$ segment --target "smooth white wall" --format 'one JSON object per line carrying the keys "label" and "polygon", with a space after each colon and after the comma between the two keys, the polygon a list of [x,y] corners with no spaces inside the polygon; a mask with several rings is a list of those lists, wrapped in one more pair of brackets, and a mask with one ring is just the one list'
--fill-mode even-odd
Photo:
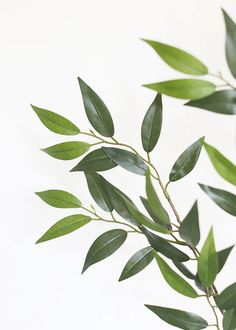
{"label": "smooth white wall", "polygon": [[[202,59],[212,71],[222,70],[226,77],[230,77],[224,58],[224,27],[220,6],[224,7],[236,20],[236,3],[232,0],[122,0],[118,1],[104,0],[69,0],[65,1],[45,0],[0,0],[0,71],[1,93],[0,99],[1,117],[1,224],[0,239],[1,261],[1,310],[0,327],[5,330],[93,329],[102,330],[134,329],[138,330],[171,329],[144,307],[144,303],[175,307],[197,312],[204,317],[212,318],[208,306],[202,299],[192,300],[181,296],[168,287],[154,262],[148,269],[131,279],[118,284],[117,280],[126,261],[138,249],[147,245],[143,237],[132,236],[118,252],[108,259],[90,268],[84,275],[80,275],[86,252],[95,238],[109,227],[103,224],[90,225],[65,237],[39,245],[33,244],[52,224],[71,212],[51,208],[39,200],[32,192],[54,188],[65,189],[79,196],[85,204],[91,203],[83,175],[78,173],[67,173],[77,161],[61,162],[49,157],[38,149],[69,139],[48,131],[39,121],[30,108],[30,103],[61,113],[75,122],[84,130],[90,128],[84,112],[76,76],[80,75],[100,94],[110,108],[115,124],[118,139],[128,142],[141,150],[140,137],[140,125],[143,117],[154,96],[153,92],[142,87],[140,84],[174,78],[182,75],[167,67],[140,38],[152,38],[184,48]],[[200,136],[205,135],[208,142],[216,146],[235,162],[235,118],[210,113],[181,106],[184,102],[164,97],[164,125],[162,135],[153,157],[165,181],[170,169],[180,152]],[[235,242],[236,220],[218,208],[198,189],[197,181],[235,191],[234,187],[226,183],[215,173],[203,151],[197,167],[192,174],[170,187],[170,191],[182,217],[188,211],[195,199],[199,198],[203,242],[211,225],[214,224],[217,248],[223,248]],[[138,200],[138,194],[144,193],[144,178],[127,173],[120,168],[104,174],[133,198]],[[234,251],[217,282],[220,290],[235,280],[235,267],[236,255]]]}

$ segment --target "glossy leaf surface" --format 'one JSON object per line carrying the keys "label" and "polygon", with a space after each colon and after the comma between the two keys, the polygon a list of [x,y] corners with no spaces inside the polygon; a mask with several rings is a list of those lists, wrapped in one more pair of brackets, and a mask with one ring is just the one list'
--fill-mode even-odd
{"label": "glossy leaf surface", "polygon": [[235,308],[225,311],[223,318],[223,329],[226,330],[235,330],[236,328],[236,306]]}
{"label": "glossy leaf surface", "polygon": [[226,33],[226,37],[225,50],[227,62],[231,72],[235,79],[236,77],[236,60],[235,56],[236,50],[236,25],[235,23],[225,11],[223,9],[224,21],[225,19]]}
{"label": "glossy leaf surface", "polygon": [[36,192],[36,193],[43,201],[51,206],[58,208],[77,208],[81,207],[81,203],[79,199],[70,193],[60,190],[46,190],[48,191]]}
{"label": "glossy leaf surface", "polygon": [[197,245],[199,243],[200,239],[200,232],[199,223],[198,208],[197,201],[196,201],[190,211],[181,223],[180,226],[179,233],[181,238],[187,242],[193,247]]}
{"label": "glossy leaf surface", "polygon": [[230,253],[234,247],[234,245],[231,246],[222,250],[218,252],[217,251],[218,258],[218,262],[219,264],[218,269],[219,267],[218,271],[219,272],[220,272],[224,266],[228,258]]}
{"label": "glossy leaf surface", "polygon": [[236,304],[236,283],[233,283],[233,284],[229,286],[224,290],[219,294],[221,295],[216,296],[215,299],[217,305],[220,309],[227,310],[234,308],[235,308]]}
{"label": "glossy leaf surface", "polygon": [[85,153],[89,150],[90,146],[91,145],[85,142],[73,141],[71,141],[69,142],[60,143],[50,147],[42,149],[44,152],[57,159],[64,160],[71,160],[77,158]]}

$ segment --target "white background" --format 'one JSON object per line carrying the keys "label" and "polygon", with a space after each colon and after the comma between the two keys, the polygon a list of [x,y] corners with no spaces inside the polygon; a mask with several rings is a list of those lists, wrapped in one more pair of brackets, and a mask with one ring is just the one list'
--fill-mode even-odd
{"label": "white background", "polygon": [[[214,322],[208,306],[203,298],[192,300],[181,296],[170,288],[163,280],[155,263],[134,278],[120,283],[116,282],[124,265],[133,253],[147,244],[143,237],[131,236],[121,249],[108,259],[90,268],[84,275],[80,275],[86,252],[95,238],[110,227],[103,224],[91,224],[65,237],[39,245],[33,244],[54,222],[71,213],[67,210],[60,210],[49,207],[36,197],[33,192],[54,188],[67,190],[75,194],[88,206],[91,202],[83,175],[78,173],[67,173],[78,161],[60,162],[41,152],[40,148],[68,140],[69,138],[55,135],[43,126],[30,108],[29,103],[55,111],[71,119],[83,130],[90,128],[85,116],[78,84],[76,78],[78,74],[97,91],[110,108],[115,123],[117,139],[131,143],[141,151],[140,136],[140,124],[145,113],[154,96],[153,92],[142,87],[142,84],[183,76],[170,68],[139,38],[149,38],[172,44],[188,50],[204,61],[212,71],[222,70],[227,78],[231,79],[224,58],[224,27],[220,6],[224,7],[236,20],[236,3],[232,0],[118,0],[83,0],[0,0],[0,71],[1,93],[0,97],[1,119],[1,225],[0,237],[1,265],[1,309],[0,327],[5,330],[93,329],[102,330],[134,329],[138,330],[171,329],[152,313],[143,307],[144,303],[160,305],[194,311]],[[218,147],[226,156],[235,162],[235,118],[181,106],[184,102],[164,97],[164,125],[161,138],[152,156],[165,182],[171,167],[178,156],[186,147],[204,134],[208,142]],[[170,192],[182,217],[186,214],[195,200],[199,198],[200,218],[202,229],[202,244],[211,225],[214,224],[217,250],[235,243],[236,221],[217,207],[196,185],[200,182],[234,191],[234,187],[224,181],[217,175],[203,152],[197,167],[189,176],[170,187]],[[138,202],[138,196],[144,193],[144,178],[115,168],[104,175]],[[216,282],[220,290],[235,280],[235,251]]]}

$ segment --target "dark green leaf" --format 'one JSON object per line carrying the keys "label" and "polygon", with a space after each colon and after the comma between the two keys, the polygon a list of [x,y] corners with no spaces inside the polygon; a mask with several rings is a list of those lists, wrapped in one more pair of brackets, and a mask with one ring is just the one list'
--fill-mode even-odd
{"label": "dark green leaf", "polygon": [[233,194],[227,191],[219,189],[210,186],[202,185],[204,184],[199,184],[199,185],[204,192],[221,208],[226,212],[234,216],[236,216],[236,195]]}
{"label": "dark green leaf", "polygon": [[65,191],[59,190],[46,190],[48,191],[36,192],[36,193],[44,202],[54,207],[59,208],[77,208],[81,207],[81,202],[73,195],[72,194]]}
{"label": "dark green leaf", "polygon": [[197,245],[199,243],[200,239],[199,216],[198,218],[198,208],[197,201],[196,201],[190,211],[185,218],[181,223],[179,231],[180,237],[193,247]]}
{"label": "dark green leaf", "polygon": [[163,276],[166,281],[173,289],[181,294],[191,298],[195,298],[199,296],[198,295],[194,288],[179,275],[169,267],[169,265],[156,253],[155,252],[155,257],[157,261],[159,267]]}
{"label": "dark green leaf", "polygon": [[151,46],[168,65],[176,70],[186,74],[195,75],[204,75],[208,73],[208,70],[206,66],[200,61],[195,57],[188,53],[187,52],[175,47],[165,44],[156,41],[143,39],[146,42]]}
{"label": "dark green leaf", "polygon": [[105,152],[101,149],[98,149],[91,152],[84,157],[71,171],[71,172],[78,171],[85,171],[96,172],[105,171],[113,168],[117,166],[117,164],[110,159]]}
{"label": "dark green leaf", "polygon": [[185,104],[186,105],[193,107],[199,108],[210,111],[216,113],[228,115],[235,115],[236,113],[236,90],[223,90],[215,92],[209,96],[202,98],[198,100],[191,101]]}
{"label": "dark green leaf", "polygon": [[206,150],[212,164],[220,176],[224,178],[227,181],[235,185],[236,185],[236,166],[219,152],[217,149],[210,145],[206,143],[204,143],[205,150]]}
{"label": "dark green leaf", "polygon": [[218,272],[220,272],[224,266],[228,258],[231,251],[234,247],[234,245],[231,246],[222,250],[218,252],[217,251],[218,259],[218,265],[219,263],[218,268]]}
{"label": "dark green leaf", "polygon": [[[200,290],[206,293],[206,287],[202,284],[200,279],[198,275],[196,275],[194,280],[195,284],[199,290]],[[211,292],[211,288],[207,288],[208,294]]]}
{"label": "dark green leaf", "polygon": [[223,329],[226,330],[235,330],[236,328],[236,306],[235,308],[228,310],[224,313],[223,320]]}
{"label": "dark green leaf", "polygon": [[195,276],[183,263],[179,262],[173,261],[174,264],[179,271],[188,278],[193,280],[194,278],[195,280]]}
{"label": "dark green leaf", "polygon": [[233,283],[233,284],[229,286],[224,290],[219,294],[221,295],[216,296],[215,299],[217,305],[220,309],[227,310],[234,308],[235,308],[236,304],[236,283]]}
{"label": "dark green leaf", "polygon": [[78,78],[79,83],[83,99],[84,107],[89,121],[96,131],[103,136],[108,137],[112,137],[114,134],[114,127],[111,115],[107,107],[98,95],[80,78]]}
{"label": "dark green leaf", "polygon": [[86,258],[82,272],[83,273],[92,265],[108,257],[114,253],[117,249],[119,249],[126,239],[127,237],[127,232],[121,229],[113,229],[100,235],[94,242],[90,248],[87,254]]}
{"label": "dark green leaf", "polygon": [[70,142],[66,142],[57,144],[53,146],[43,149],[41,150],[53,157],[57,159],[64,160],[71,160],[77,158],[85,153],[89,150],[90,146],[90,144],[83,142],[76,141],[72,141]]}
{"label": "dark green leaf", "polygon": [[151,152],[154,148],[155,147],[158,140],[161,132],[162,122],[162,99],[161,94],[157,94],[157,95],[153,102],[149,108],[145,116],[142,124],[141,133],[143,149],[147,152]]}
{"label": "dark green leaf", "polygon": [[180,310],[150,305],[144,305],[164,321],[176,327],[186,330],[200,330],[205,328],[208,327],[208,323],[201,317],[196,314]]}
{"label": "dark green leaf", "polygon": [[188,99],[193,100],[202,98],[207,96],[211,94],[215,91],[216,87],[213,83],[204,80],[186,79],[178,79],[176,80],[172,80],[143,85],[146,87],[153,90],[166,95],[177,98],[184,99]]}
{"label": "dark green leaf", "polygon": [[76,135],[80,133],[80,129],[70,121],[64,117],[54,112],[47,110],[39,108],[33,105],[31,105],[32,108],[38,116],[41,122],[50,130],[55,133],[61,134],[64,135]]}
{"label": "dark green leaf", "polygon": [[198,259],[198,275],[202,284],[207,287],[211,286],[213,284],[216,277],[219,269],[218,262],[218,256],[215,249],[215,245],[212,227],[202,249],[200,255]]}
{"label": "dark green leaf", "polygon": [[123,270],[119,279],[119,281],[122,281],[126,279],[135,275],[140,272],[150,264],[154,257],[152,251],[153,251],[152,247],[147,247],[140,250],[133,255],[129,260],[125,266]]}
{"label": "dark green leaf", "polygon": [[226,32],[226,38],[225,49],[227,62],[231,72],[235,79],[236,77],[236,60],[235,56],[236,50],[236,25],[234,22],[227,13],[223,10],[224,20],[225,20]]}
{"label": "dark green leaf", "polygon": [[204,137],[202,137],[187,148],[179,157],[173,166],[170,173],[169,178],[170,181],[176,181],[182,178],[191,172],[195,166],[199,158],[200,154],[204,141]]}
{"label": "dark green leaf", "polygon": [[47,241],[61,236],[66,235],[78,229],[87,224],[91,221],[91,218],[87,216],[80,214],[74,214],[76,215],[71,215],[66,217],[62,219],[57,222],[51,227],[49,229],[36,243],[39,243]]}
{"label": "dark green leaf", "polygon": [[110,147],[103,147],[102,149],[107,155],[110,159],[120,166],[127,170],[136,174],[143,175],[145,175],[146,169],[147,171],[147,166],[140,156],[129,151],[123,149]]}

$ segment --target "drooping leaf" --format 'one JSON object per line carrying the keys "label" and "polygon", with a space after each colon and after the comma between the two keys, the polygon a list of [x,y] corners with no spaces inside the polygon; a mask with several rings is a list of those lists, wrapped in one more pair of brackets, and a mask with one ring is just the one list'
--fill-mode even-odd
{"label": "drooping leaf", "polygon": [[103,136],[108,137],[112,137],[114,134],[114,127],[111,115],[107,107],[100,97],[80,78],[78,78],[79,83],[82,95],[85,111],[88,119],[91,124],[97,132]]}
{"label": "drooping leaf", "polygon": [[215,245],[213,233],[213,229],[211,227],[211,229],[206,240],[200,253],[200,255],[198,259],[198,275],[202,284],[207,287],[211,286],[213,283],[217,275],[219,268],[218,256],[215,249]]}
{"label": "drooping leaf", "polygon": [[204,143],[205,150],[206,150],[211,162],[215,169],[221,177],[222,177],[227,181],[235,185],[236,185],[236,166],[217,150],[217,149],[210,145],[206,143]]}
{"label": "drooping leaf", "polygon": [[36,196],[37,194],[43,201],[51,206],[58,208],[78,208],[82,205],[79,199],[70,193],[67,192],[62,190],[47,190],[40,192],[36,192]]}
{"label": "drooping leaf", "polygon": [[187,102],[185,105],[189,106],[203,109],[215,113],[229,115],[235,115],[236,113],[236,90],[223,90],[215,92],[209,96],[200,99]]}
{"label": "drooping leaf", "polygon": [[226,311],[225,312],[223,316],[223,329],[226,330],[235,330],[236,328],[236,307]]}
{"label": "drooping leaf", "polygon": [[181,222],[179,231],[180,237],[193,247],[197,246],[200,240],[200,231],[199,224],[198,209],[197,200],[183,221]]}
{"label": "drooping leaf", "polygon": [[120,248],[121,246],[125,241],[127,237],[127,232],[121,229],[114,229],[104,233],[97,238],[92,245],[89,250],[86,257],[82,272],[83,273],[92,265],[108,257],[113,254],[116,250]]}
{"label": "drooping leaf", "polygon": [[179,328],[186,330],[200,330],[205,328],[208,327],[208,323],[201,317],[196,314],[180,310],[150,305],[144,305],[160,318],[167,323]]}
{"label": "drooping leaf", "polygon": [[188,278],[193,280],[194,278],[195,280],[195,276],[183,263],[179,262],[173,261],[174,264],[179,271]]}
{"label": "drooping leaf", "polygon": [[188,99],[193,100],[202,98],[212,94],[215,91],[216,87],[213,83],[204,80],[186,79],[179,79],[175,80],[171,80],[167,81],[147,84],[143,86],[153,90],[166,95],[177,98],[184,99]]}
{"label": "drooping leaf", "polygon": [[234,245],[231,246],[222,250],[218,252],[217,251],[218,259],[218,264],[219,262],[218,268],[219,268],[218,272],[220,272],[224,266],[228,258],[230,253],[234,247]]}
{"label": "drooping leaf", "polygon": [[152,247],[147,247],[142,249],[137,252],[129,259],[122,272],[120,276],[119,281],[122,281],[135,275],[140,272],[150,264],[154,257],[152,251],[153,251]]}
{"label": "drooping leaf", "polygon": [[208,73],[208,70],[206,66],[199,60],[198,59],[187,52],[178,48],[162,43],[156,41],[143,39],[146,42],[151,46],[168,65],[178,71],[186,74],[195,75],[204,75]]}
{"label": "drooping leaf", "polygon": [[170,173],[169,178],[170,181],[176,181],[182,178],[191,172],[195,166],[199,158],[200,154],[204,141],[204,137],[202,137],[195,142],[186,149],[179,157],[173,166]]}
{"label": "drooping leaf", "polygon": [[40,108],[37,107],[33,105],[31,105],[32,108],[35,112],[39,118],[42,123],[50,130],[55,133],[56,133],[64,135],[76,135],[80,133],[80,129],[70,121],[64,117],[54,112]]}
{"label": "drooping leaf", "polygon": [[235,56],[236,50],[236,25],[235,23],[225,11],[223,9],[224,21],[225,19],[226,33],[226,40],[225,47],[226,57],[228,64],[228,65],[233,76],[236,78],[236,60]]}
{"label": "drooping leaf", "polygon": [[236,307],[236,283],[233,283],[225,289],[217,296],[215,298],[216,303],[219,308],[223,310],[228,310]]}
{"label": "drooping leaf", "polygon": [[157,95],[147,112],[142,123],[141,133],[143,149],[147,152],[151,152],[154,148],[156,145],[159,138],[161,132],[162,122],[162,98],[161,94],[157,94]]}
{"label": "drooping leaf", "polygon": [[234,216],[236,216],[236,195],[233,194],[227,191],[219,189],[210,186],[202,185],[204,184],[199,184],[199,185],[204,192],[221,208],[226,212]]}
{"label": "drooping leaf", "polygon": [[153,248],[153,249],[162,254],[168,258],[174,261],[180,262],[184,262],[189,260],[189,256],[172,245],[163,238],[153,233],[142,227],[141,229],[143,233],[146,237],[149,243]]}
{"label": "drooping leaf", "polygon": [[66,142],[57,144],[47,148],[41,149],[43,151],[49,155],[57,159],[64,160],[71,160],[77,158],[85,153],[89,150],[90,146],[91,145],[85,142],[73,141],[69,141],[71,142]]}
{"label": "drooping leaf", "polygon": [[77,171],[81,171],[96,172],[105,171],[113,168],[117,166],[117,164],[110,159],[104,151],[100,148],[93,151],[86,155],[71,171],[72,172]]}
{"label": "drooping leaf", "polygon": [[110,159],[120,166],[129,171],[133,173],[141,175],[145,175],[146,169],[147,171],[147,166],[145,162],[142,160],[140,156],[129,151],[123,149],[110,147],[103,147],[102,149],[107,155]]}
{"label": "drooping leaf", "polygon": [[66,217],[62,219],[57,222],[51,227],[49,229],[36,243],[40,243],[43,242],[62,236],[66,235],[78,229],[87,224],[91,221],[91,218],[82,214],[75,214]]}
{"label": "drooping leaf", "polygon": [[114,208],[111,201],[107,187],[106,180],[100,175],[94,172],[86,172],[85,174],[89,190],[91,195],[97,204],[105,211],[112,212]]}
{"label": "drooping leaf", "polygon": [[198,295],[194,288],[179,275],[174,271],[173,271],[167,263],[156,253],[155,252],[155,257],[161,272],[163,276],[166,281],[173,289],[181,294],[191,298],[195,298],[199,296]]}

